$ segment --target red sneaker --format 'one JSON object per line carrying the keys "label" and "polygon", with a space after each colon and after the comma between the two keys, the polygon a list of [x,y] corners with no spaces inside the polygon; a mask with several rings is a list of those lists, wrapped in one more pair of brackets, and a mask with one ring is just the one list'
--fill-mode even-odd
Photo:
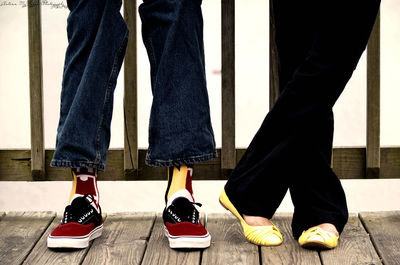
{"label": "red sneaker", "polygon": [[200,205],[202,204],[193,202],[192,196],[190,194],[187,190],[180,190],[172,195],[169,199],[163,213],[163,217],[165,233],[169,241],[170,248],[206,248],[210,246],[211,240],[211,236],[199,220],[199,213],[194,205],[202,206]]}
{"label": "red sneaker", "polygon": [[101,214],[101,208],[96,206],[93,195],[87,194],[84,196],[75,198],[65,209],[63,218],[58,226],[50,234],[47,239],[47,246],[50,248],[84,248],[89,246],[89,242],[94,239],[101,236],[103,227],[103,222]]}

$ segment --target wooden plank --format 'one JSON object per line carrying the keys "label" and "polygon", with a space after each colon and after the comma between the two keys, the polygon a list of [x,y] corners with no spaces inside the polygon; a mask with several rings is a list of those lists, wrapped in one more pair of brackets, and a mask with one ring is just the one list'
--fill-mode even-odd
{"label": "wooden plank", "polygon": [[275,40],[275,24],[273,8],[273,0],[269,0],[269,16],[270,26],[269,31],[270,29],[269,37],[270,35],[269,44],[270,53],[269,64],[269,106],[271,110],[279,96],[280,92],[279,86],[278,63],[278,55],[277,48]]}
{"label": "wooden plank", "polygon": [[137,46],[136,13],[137,5],[136,1],[124,1],[124,17],[129,30],[129,38],[124,64],[124,143],[124,169],[126,175],[135,175],[138,168],[138,135],[137,112]]}
{"label": "wooden plank", "polygon": [[368,235],[356,214],[351,214],[349,220],[343,232],[340,237],[339,245],[335,249],[327,251],[321,251],[320,254],[322,261],[323,265],[334,265],[339,264],[343,265],[360,264],[376,264],[374,265],[382,264],[380,259]]}
{"label": "wooden plank", "polygon": [[29,253],[53,219],[56,213],[52,212],[9,212],[0,222],[0,264],[21,264]]}
{"label": "wooden plank", "polygon": [[[118,150],[110,149],[107,154],[106,171],[102,172],[99,172],[98,179],[101,180],[132,180],[131,176],[124,176],[124,151],[120,149]],[[72,180],[71,173],[70,169],[66,168],[50,167],[50,162],[53,156],[54,150],[46,150],[46,168],[47,180],[68,181]]]}
{"label": "wooden plank", "polygon": [[380,15],[379,12],[373,29],[368,43],[367,54],[367,129],[366,174],[367,178],[379,178],[380,160],[380,86]]}
{"label": "wooden plank", "polygon": [[30,150],[0,150],[0,180],[11,181],[28,181],[32,180],[31,173]]}
{"label": "wooden plank", "polygon": [[[166,180],[167,177],[165,168],[159,167],[148,167],[145,163],[146,150],[139,150],[139,167],[137,175],[125,175],[123,162],[124,152],[122,149],[113,149],[108,151],[108,157],[106,165],[106,171],[99,174],[99,180]],[[335,172],[341,179],[360,179],[365,178],[365,148],[333,148],[333,161],[332,165]],[[0,150],[0,181],[32,181],[30,173],[30,150]],[[400,147],[385,147],[381,149],[381,178],[400,178]],[[196,164],[194,170],[194,180],[226,180],[230,174],[221,170],[221,163],[220,156],[212,160],[202,163]],[[54,150],[46,150],[46,180],[67,181],[71,180],[71,174],[69,169],[61,168],[54,168],[49,166]],[[237,161],[241,158],[246,149],[236,149]],[[217,153],[220,154],[220,149]]]}
{"label": "wooden plank", "polygon": [[222,55],[222,141],[221,164],[221,169],[232,169],[236,166],[235,137],[235,0],[221,0],[221,17],[222,21],[221,25],[222,33],[222,49],[221,47]]}
{"label": "wooden plank", "polygon": [[293,237],[291,231],[291,214],[277,214],[273,219],[273,221],[277,226],[280,230],[284,238],[284,242],[280,246],[270,247],[261,247],[261,255],[262,264],[294,264],[315,265],[319,265],[321,264],[319,256],[317,251],[310,250],[300,247],[297,241]]}
{"label": "wooden plank", "polygon": [[117,213],[108,216],[104,224],[104,229],[102,237],[101,237],[94,242],[82,264],[140,264],[142,260],[146,247],[146,241],[150,237],[150,233],[154,223],[155,213]]}
{"label": "wooden plank", "polygon": [[41,5],[39,0],[28,0],[28,26],[29,48],[29,68],[30,90],[30,114],[31,136],[31,160],[32,158],[31,169],[33,180],[43,180],[45,176],[44,137],[43,114],[43,100],[42,91],[43,81],[42,58],[41,22]]}
{"label": "wooden plank", "polygon": [[[153,167],[147,166],[145,162],[146,154],[147,150],[139,150],[139,167],[137,176],[136,180],[167,180],[167,168],[163,167]],[[197,166],[198,164],[194,165]]]}
{"label": "wooden plank", "polygon": [[365,177],[365,148],[334,148],[332,155],[332,166],[333,170],[339,177],[343,179],[354,178],[360,179]]}
{"label": "wooden plank", "polygon": [[50,167],[50,163],[52,159],[54,152],[54,150],[46,150],[45,156],[46,158],[46,180],[50,180],[63,181],[70,181],[74,178],[72,178],[71,169],[67,168],[55,167]]}
{"label": "wooden plank", "polygon": [[203,251],[202,265],[226,264],[235,265],[243,264],[247,265],[254,264],[259,264],[259,257],[258,246],[248,242],[243,235],[241,226],[237,219],[230,214],[209,214],[207,220],[207,228],[212,237],[212,242],[211,247]]}
{"label": "wooden plank", "polygon": [[118,150],[118,152],[115,152],[115,149],[112,149],[107,152],[106,170],[102,172],[101,173],[100,171],[98,176],[99,180],[130,180],[134,179],[132,175],[126,175],[125,177],[124,170],[124,151],[122,150]]}
{"label": "wooden plank", "polygon": [[39,264],[44,265],[57,264],[61,265],[62,264],[70,265],[75,264],[81,264],[82,261],[89,249],[90,248],[80,249],[54,249],[52,250],[47,247],[47,238],[50,233],[58,226],[63,215],[63,214],[59,212],[50,225],[32,250],[28,257],[26,259],[24,264]]}
{"label": "wooden plank", "polygon": [[394,265],[400,264],[400,211],[393,211],[389,212],[364,212],[360,213],[360,218],[371,238],[380,257],[385,265]]}
{"label": "wooden plank", "polygon": [[158,214],[153,228],[143,260],[141,264],[144,265],[151,265],[162,264],[169,265],[178,264],[176,265],[186,264],[191,265],[200,264],[200,250],[195,250],[191,251],[185,250],[174,250],[169,247],[168,240],[164,234],[163,222],[162,219],[161,214]]}
{"label": "wooden plank", "polygon": [[400,148],[395,147],[393,148],[388,147],[386,148],[381,148],[380,165],[380,178],[399,178],[400,176]]}

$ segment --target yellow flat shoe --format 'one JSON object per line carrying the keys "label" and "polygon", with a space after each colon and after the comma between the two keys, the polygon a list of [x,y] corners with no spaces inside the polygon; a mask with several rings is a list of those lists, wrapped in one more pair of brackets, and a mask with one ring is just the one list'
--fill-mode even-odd
{"label": "yellow flat shoe", "polygon": [[298,241],[301,247],[308,248],[331,249],[337,247],[339,237],[330,232],[324,230],[319,227],[315,227],[308,230],[309,231],[304,231],[300,237],[299,237]]}
{"label": "yellow flat shoe", "polygon": [[219,198],[221,205],[228,210],[235,216],[238,218],[242,226],[244,235],[246,239],[253,243],[258,245],[269,246],[273,246],[280,245],[283,241],[282,235],[279,230],[275,225],[265,226],[252,226],[248,225],[230,201],[225,192],[225,190],[223,190]]}

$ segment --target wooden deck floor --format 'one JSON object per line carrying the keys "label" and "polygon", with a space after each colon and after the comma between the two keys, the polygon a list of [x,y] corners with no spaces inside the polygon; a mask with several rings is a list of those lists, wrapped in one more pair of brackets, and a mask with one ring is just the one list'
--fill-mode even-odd
{"label": "wooden deck floor", "polygon": [[212,237],[212,246],[204,251],[179,251],[171,250],[163,233],[161,216],[154,213],[128,213],[112,214],[105,217],[105,228],[102,236],[94,241],[89,248],[81,250],[69,250],[57,251],[46,249],[46,238],[49,233],[58,223],[60,219],[54,212],[11,212],[6,214],[0,212],[0,264],[136,264],[207,264],[211,265],[228,264],[327,264],[341,265],[348,264],[400,264],[400,212],[380,212],[355,214],[351,216],[343,234],[339,245],[336,249],[328,251],[313,251],[300,248],[290,233],[290,215],[278,215],[273,219],[284,235],[284,243],[277,247],[260,247],[244,241],[239,223],[230,214],[208,214],[206,225]]}

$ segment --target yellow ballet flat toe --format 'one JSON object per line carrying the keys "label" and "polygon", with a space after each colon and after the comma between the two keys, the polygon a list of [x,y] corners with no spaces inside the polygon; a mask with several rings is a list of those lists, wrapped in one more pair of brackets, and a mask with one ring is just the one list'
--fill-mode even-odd
{"label": "yellow ballet flat toe", "polygon": [[250,226],[246,224],[241,223],[243,228],[245,237],[251,242],[258,245],[269,246],[273,246],[280,245],[282,242],[282,236],[280,232],[276,226],[275,225],[267,226]]}
{"label": "yellow ballet flat toe", "polygon": [[298,241],[301,247],[308,248],[331,249],[337,247],[339,237],[330,232],[324,230],[319,227],[315,227],[308,230],[309,231],[304,231],[300,237],[299,237]]}
{"label": "yellow ballet flat toe", "polygon": [[275,225],[267,226],[252,226],[248,225],[230,201],[225,192],[225,190],[223,190],[219,198],[219,200],[222,206],[231,212],[234,216],[238,218],[242,226],[244,235],[246,239],[253,243],[258,245],[269,246],[274,246],[279,245],[283,242],[283,238],[279,230]]}

